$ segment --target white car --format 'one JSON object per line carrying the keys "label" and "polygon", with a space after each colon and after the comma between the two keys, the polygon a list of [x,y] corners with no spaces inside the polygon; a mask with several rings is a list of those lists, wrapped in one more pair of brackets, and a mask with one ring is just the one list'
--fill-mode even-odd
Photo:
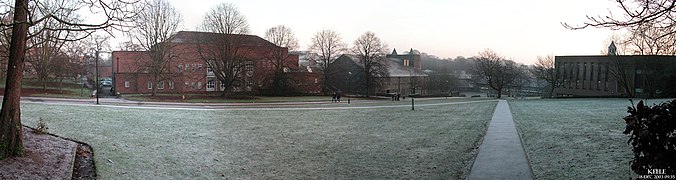
{"label": "white car", "polygon": [[101,81],[100,86],[103,87],[111,87],[112,86],[112,82],[110,81]]}

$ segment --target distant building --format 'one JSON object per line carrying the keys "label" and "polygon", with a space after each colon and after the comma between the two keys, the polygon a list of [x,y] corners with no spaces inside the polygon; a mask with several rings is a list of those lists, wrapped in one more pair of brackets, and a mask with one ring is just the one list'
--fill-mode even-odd
{"label": "distant building", "polygon": [[398,54],[396,50],[397,49],[393,49],[392,53],[386,55],[386,58],[395,61],[404,66],[409,67],[413,67],[418,70],[421,70],[423,61],[422,62],[421,53],[417,50],[415,50],[411,48],[408,53],[402,54]]}
{"label": "distant building", "polygon": [[[615,55],[614,44],[609,47],[609,55],[589,56],[556,56],[555,61],[556,71],[559,75],[559,78],[563,80],[563,86],[554,89],[554,96],[563,97],[626,97],[632,94],[636,97],[654,98],[671,97],[676,97],[676,56],[648,55]],[[625,89],[629,90],[629,94]]]}
{"label": "distant building", "polygon": [[[217,79],[212,68],[208,66],[200,56],[199,48],[211,48],[215,46],[198,41],[201,38],[216,39],[220,38],[224,39],[237,37],[238,41],[235,45],[246,50],[242,56],[246,58],[242,69],[232,71],[242,71],[233,87],[227,90],[235,93],[258,94],[265,92],[276,91],[270,86],[271,76],[274,72],[272,63],[269,55],[273,53],[288,54],[287,48],[277,46],[257,36],[251,35],[220,34],[215,33],[181,31],[174,35],[168,43],[173,43],[175,48],[176,60],[172,61],[163,72],[165,78],[157,84],[153,83],[147,67],[143,67],[144,62],[150,61],[150,51],[116,51],[112,52],[113,64],[113,75],[114,87],[117,92],[122,94],[131,93],[150,93],[154,85],[159,93],[203,93],[223,91],[227,88]],[[317,89],[320,89],[320,75],[310,72],[298,70],[298,55],[288,55],[281,64],[292,81],[291,87],[299,93],[307,94],[318,93]]]}
{"label": "distant building", "polygon": [[[413,94],[420,95],[427,95],[426,84],[430,77],[421,70],[422,62],[420,55],[417,51],[413,50],[406,54],[397,54],[395,49],[392,54],[388,54],[385,58],[386,65],[388,73],[388,77],[377,77],[382,83],[382,85],[373,89],[371,94],[381,95],[399,93],[402,95],[409,95]],[[343,54],[331,64],[333,69],[330,73],[332,78],[329,82],[331,82],[329,89],[356,94],[366,94],[365,76],[363,73],[363,66],[360,62],[359,58],[353,55]]]}
{"label": "distant building", "polygon": [[293,54],[298,56],[298,63],[299,67],[303,69],[307,69],[308,67],[315,68],[319,68],[320,64],[316,62],[316,59],[318,59],[318,55],[309,51],[291,51],[290,54]]}
{"label": "distant building", "polygon": [[454,77],[457,78],[457,83],[454,89],[461,91],[476,91],[473,79],[472,78],[472,74],[464,70],[455,70],[450,74]]}

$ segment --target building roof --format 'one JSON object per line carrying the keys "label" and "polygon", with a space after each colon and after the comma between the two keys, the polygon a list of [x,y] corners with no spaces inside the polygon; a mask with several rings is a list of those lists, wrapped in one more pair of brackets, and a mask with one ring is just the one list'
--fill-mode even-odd
{"label": "building roof", "polygon": [[389,77],[400,77],[421,76],[429,76],[421,70],[415,68],[411,66],[404,66],[396,61],[399,59],[393,58],[388,58],[386,59],[388,66]]}
{"label": "building roof", "polygon": [[216,42],[220,40],[229,40],[236,41],[241,46],[255,46],[276,47],[280,47],[260,37],[254,35],[238,34],[227,34],[207,32],[187,31],[180,31],[173,36],[171,42],[178,43],[205,43]]}
{"label": "building roof", "polygon": [[391,54],[387,54],[388,56],[391,55],[419,55],[421,54],[420,51],[416,50],[412,48],[407,52],[404,53],[406,54],[398,54],[396,50],[396,48],[394,48]]}

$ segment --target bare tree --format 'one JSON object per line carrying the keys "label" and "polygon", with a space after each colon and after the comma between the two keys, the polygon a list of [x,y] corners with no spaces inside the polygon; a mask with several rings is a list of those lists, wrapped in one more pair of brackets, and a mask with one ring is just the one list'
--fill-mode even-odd
{"label": "bare tree", "polygon": [[386,53],[386,46],[373,32],[367,31],[356,40],[354,41],[354,45],[351,51],[360,59],[360,66],[362,66],[365,77],[366,93],[367,98],[376,87],[382,86],[382,82],[379,81],[377,77],[388,77],[389,75],[387,69],[388,68],[384,57]]}
{"label": "bare tree", "polygon": [[55,67],[54,70],[54,74],[57,79],[59,83],[59,90],[63,90],[63,81],[67,78],[81,77],[86,74],[87,70],[87,62],[85,58],[87,53],[89,52],[90,46],[85,46],[87,40],[81,40],[79,41],[73,41],[66,43],[65,47],[63,48],[62,55],[55,59],[53,63]]}
{"label": "bare tree", "polygon": [[497,92],[497,98],[501,98],[502,93],[503,89],[512,85],[520,78],[523,77],[522,72],[518,65],[514,61],[508,60],[489,49],[479,53],[480,54],[476,58],[475,66],[473,70],[473,74],[477,79],[480,83],[484,83]]}
{"label": "bare tree", "polygon": [[665,54],[669,55],[676,54],[676,48],[674,48],[676,37],[676,12],[674,8],[676,5],[676,1],[670,0],[637,0],[631,1],[619,0],[615,0],[623,15],[618,18],[612,14],[604,16],[600,15],[594,16],[587,15],[587,21],[580,25],[570,25],[567,23],[561,23],[565,28],[576,30],[591,27],[601,27],[613,29],[628,29],[631,35],[625,40],[634,47],[632,54],[647,55]]}
{"label": "bare tree", "polygon": [[670,0],[637,0],[631,1],[619,0],[615,0],[618,6],[621,10],[621,16],[617,17],[612,14],[606,15],[599,15],[593,16],[587,15],[587,21],[580,25],[571,25],[567,23],[561,23],[564,27],[575,30],[580,29],[584,29],[590,27],[601,27],[613,29],[628,29],[632,34],[632,39],[634,44],[639,50],[633,54],[646,54],[647,51],[650,54],[671,54],[671,52],[666,52],[660,53],[658,46],[668,49],[673,45],[674,34],[676,33],[676,12],[674,8],[676,5],[676,1]]}
{"label": "bare tree", "polygon": [[332,74],[328,72],[330,72],[331,65],[335,59],[337,59],[346,49],[346,44],[342,40],[339,33],[332,30],[325,29],[316,33],[312,39],[312,43],[310,47],[310,52],[314,53],[318,55],[318,61],[320,65],[320,69],[324,76],[324,81],[322,81],[322,90],[324,93],[328,93],[328,87],[329,79],[331,79]]}
{"label": "bare tree", "polygon": [[132,30],[129,34],[132,38],[134,43],[150,53],[150,60],[136,60],[137,73],[146,73],[150,75],[151,83],[155,85],[152,87],[151,96],[156,96],[159,82],[170,80],[178,74],[171,73],[172,62],[176,61],[178,56],[175,43],[169,42],[171,38],[178,30],[183,20],[180,13],[171,3],[166,0],[153,0],[148,2],[143,10],[135,17],[135,22],[136,28]]}
{"label": "bare tree", "polygon": [[631,82],[630,77],[633,72],[631,70],[631,62],[619,60],[621,59],[614,55],[609,55],[609,65],[605,68],[607,68],[609,74],[616,79],[617,83],[623,90],[627,97],[634,97],[634,93]]}
{"label": "bare tree", "polygon": [[563,82],[558,75],[561,73],[559,73],[560,67],[558,70],[555,66],[555,59],[553,55],[549,55],[544,57],[538,56],[537,61],[534,66],[531,70],[531,72],[535,77],[543,80],[547,82],[550,86],[549,93],[549,97],[554,96],[553,92],[555,88],[562,86]]}
{"label": "bare tree", "polygon": [[290,51],[295,50],[299,48],[298,40],[295,36],[291,28],[287,27],[283,25],[277,25],[279,26],[272,27],[266,30],[265,37],[265,39],[278,46],[287,48]]}
{"label": "bare tree", "polygon": [[[582,29],[590,27],[602,27],[614,29],[620,29],[628,27],[636,27],[647,24],[652,24],[653,27],[660,28],[669,28],[673,27],[676,16],[676,11],[673,10],[676,5],[676,1],[668,0],[636,0],[634,1],[616,0],[615,1],[622,10],[623,15],[619,18],[616,17],[612,14],[604,16],[600,15],[594,16],[587,15],[587,22],[585,22],[581,25],[572,26],[567,23],[562,23],[563,26],[569,29]],[[666,34],[673,34],[673,31]]]}
{"label": "bare tree", "polygon": [[221,3],[212,8],[204,17],[201,28],[205,31],[226,34],[245,34],[249,33],[249,25],[244,15],[241,14],[236,6],[231,3]]}
{"label": "bare tree", "polygon": [[531,77],[533,77],[532,71],[529,66],[521,64],[511,61],[512,64],[513,62],[515,67],[514,71],[515,75],[515,79],[512,83],[508,84],[509,91],[509,95],[513,96],[511,97],[516,97],[521,95],[520,92],[524,92],[526,90],[531,90],[529,89],[528,89],[532,82]]}
{"label": "bare tree", "polygon": [[609,35],[607,39],[604,40],[602,44],[603,44],[600,50],[600,54],[603,55],[607,55],[608,53],[608,49],[610,44],[614,44],[616,46],[615,53],[615,54],[619,55],[623,55],[630,54],[632,50],[631,49],[629,39],[626,34],[618,34],[614,33],[614,34]]}
{"label": "bare tree", "polygon": [[253,66],[251,59],[248,56],[252,50],[251,48],[242,46],[242,44],[245,44],[246,37],[241,37],[246,35],[225,34],[209,33],[199,34],[198,41],[198,53],[207,66],[208,70],[208,74],[212,73],[221,84],[222,96],[225,97],[228,91],[234,88],[236,92],[239,88],[249,75],[245,74],[246,66]]}
{"label": "bare tree", "polygon": [[[290,68],[286,60],[294,56],[285,51],[280,51],[275,47],[271,47],[267,60],[273,67],[274,72],[271,76],[266,78],[272,81],[272,88],[276,90],[274,93],[276,95],[285,95],[290,93],[293,91],[290,85],[292,80],[287,74]],[[286,50],[294,50],[298,48],[298,40],[290,28],[282,25],[280,25],[268,29],[265,34],[265,39],[280,47],[288,48]]]}
{"label": "bare tree", "polygon": [[[37,76],[38,83],[41,84],[43,89],[47,89],[47,83],[50,77],[54,76],[56,72],[55,65],[52,61],[61,56],[64,50],[64,46],[70,41],[67,40],[78,36],[78,32],[43,30],[41,33],[33,35],[27,42],[30,49],[33,49],[27,52],[26,56],[26,60],[31,66]],[[57,22],[56,20],[48,19],[41,23],[30,28],[29,31],[38,31],[47,28],[67,28],[68,26]],[[75,22],[79,21],[76,17],[75,12],[68,12],[68,10],[64,10],[64,14],[69,21]],[[57,8],[53,6],[49,6],[47,7],[36,7],[39,8]],[[75,4],[70,4],[71,8]]]}
{"label": "bare tree", "polygon": [[[7,68],[6,65],[8,61],[9,52],[9,48],[12,34],[12,28],[10,27],[0,27],[0,77],[5,77]],[[0,16],[0,20],[2,24],[9,24],[13,21],[13,17],[12,14],[2,14],[2,16]]]}
{"label": "bare tree", "polygon": [[633,49],[633,54],[642,55],[672,55],[676,54],[676,34],[672,33],[676,27],[657,28],[651,23],[645,23],[638,26],[629,28],[631,36],[628,37],[627,42]]}
{"label": "bare tree", "polygon": [[[55,79],[58,84],[58,88],[63,95],[63,81],[68,78],[73,78],[78,76],[80,70],[84,68],[83,64],[78,61],[80,58],[75,55],[77,55],[70,52],[63,51],[59,53],[54,57],[53,57],[51,62],[52,66],[51,68]],[[69,43],[72,44],[74,43]]]}
{"label": "bare tree", "polygon": [[119,49],[121,51],[144,51],[144,48],[138,44],[134,44],[131,39],[130,41],[121,42],[118,46],[117,49]]}
{"label": "bare tree", "polygon": [[214,33],[200,33],[196,38],[198,42],[198,51],[201,58],[210,70],[220,82],[223,91],[222,96],[225,97],[227,92],[233,87],[237,87],[245,81],[246,76],[243,76],[246,65],[253,66],[249,60],[248,56],[251,52],[251,48],[242,46],[248,40],[248,36],[243,34],[249,32],[249,25],[245,18],[234,5],[227,3],[222,3],[213,8],[206,14],[201,27],[202,29]]}
{"label": "bare tree", "polygon": [[[23,76],[24,66],[24,59],[26,51],[28,38],[44,31],[79,31],[83,34],[68,40],[75,40],[82,39],[88,36],[93,32],[100,29],[109,30],[114,27],[121,27],[125,25],[129,22],[130,17],[134,16],[133,6],[133,2],[118,0],[111,0],[107,1],[101,0],[73,1],[64,0],[44,1],[14,0],[14,4],[5,4],[8,10],[4,12],[0,12],[3,16],[10,14],[14,17],[11,23],[2,22],[0,26],[4,30],[11,27],[12,35],[9,48],[7,71],[7,77],[1,112],[0,113],[0,159],[22,155],[24,150],[23,145],[23,132],[21,127],[20,102],[21,85]],[[97,20],[86,23],[82,23],[82,21],[71,21],[67,18],[66,9],[76,12],[88,10],[93,13],[93,16],[106,16]],[[40,24],[50,20],[54,20],[59,24],[64,24],[68,27],[62,28],[61,26],[51,27],[46,27],[29,33],[29,27],[39,27]],[[33,5],[40,6],[54,6],[57,8],[33,8]],[[49,11],[41,12],[41,9],[49,9]],[[68,4],[76,4],[72,7]]]}

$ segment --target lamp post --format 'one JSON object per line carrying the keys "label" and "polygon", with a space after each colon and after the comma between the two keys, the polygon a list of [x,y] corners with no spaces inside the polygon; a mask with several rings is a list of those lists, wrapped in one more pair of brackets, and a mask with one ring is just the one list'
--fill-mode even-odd
{"label": "lamp post", "polygon": [[81,85],[80,88],[81,92],[80,90],[80,97],[84,96],[83,95],[83,93],[84,83],[82,73],[80,73],[82,74],[77,77],[81,80],[80,81]]}
{"label": "lamp post", "polygon": [[[348,94],[351,94],[351,76],[352,74],[349,70],[348,72]],[[350,96],[348,96],[348,104],[350,104]]]}
{"label": "lamp post", "polygon": [[[114,65],[111,61],[111,67],[112,80],[112,84],[111,91],[112,95],[117,96],[116,89],[115,90],[116,80],[116,70]],[[116,58],[117,61],[115,61],[117,64],[118,72],[119,70],[119,57]],[[111,59],[112,61],[112,52],[111,54]]]}
{"label": "lamp post", "polygon": [[100,91],[99,74],[99,67],[98,63],[99,59],[99,52],[97,49],[95,56],[97,57],[95,57],[96,75],[95,80],[96,78],[96,83],[95,81],[96,87],[96,103],[98,106],[99,102],[99,95]]}
{"label": "lamp post", "polygon": [[448,87],[446,92],[445,95],[446,99],[448,99],[449,94],[451,91],[450,90],[450,86],[448,85],[449,81],[447,79],[446,82],[447,83],[444,85]]}
{"label": "lamp post", "polygon": [[[412,104],[411,103],[412,107],[411,110],[415,110],[414,100],[414,96],[410,96]],[[413,87],[412,90],[413,90],[413,94],[415,94],[415,87]]]}

